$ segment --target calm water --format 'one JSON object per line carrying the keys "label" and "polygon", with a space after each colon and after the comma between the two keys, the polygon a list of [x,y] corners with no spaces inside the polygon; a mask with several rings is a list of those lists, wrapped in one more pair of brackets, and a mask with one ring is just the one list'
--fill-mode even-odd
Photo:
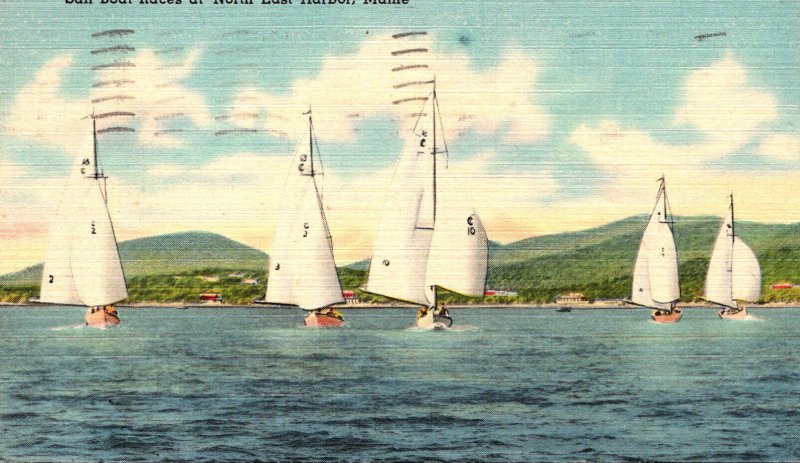
{"label": "calm water", "polygon": [[0,460],[326,460],[421,460],[552,461],[645,459],[658,460],[800,460],[800,309],[751,311],[764,321],[722,323],[711,310],[687,309],[681,323],[672,326],[649,323],[644,309],[579,311],[563,314],[548,310],[455,310],[455,319],[464,329],[445,332],[423,332],[407,329],[415,313],[409,310],[345,311],[349,325],[343,329],[302,329],[299,311],[272,309],[120,309],[123,326],[106,330],[74,327],[83,317],[82,309],[0,308]]}

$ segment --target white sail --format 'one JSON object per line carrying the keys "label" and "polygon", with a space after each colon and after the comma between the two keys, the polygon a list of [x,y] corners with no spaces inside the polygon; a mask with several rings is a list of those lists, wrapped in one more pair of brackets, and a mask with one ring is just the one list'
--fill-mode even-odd
{"label": "white sail", "polygon": [[733,282],[732,278],[733,272],[733,256],[734,248],[732,215],[730,209],[720,227],[711,256],[705,283],[705,299],[714,303],[730,307],[737,307],[733,296]]}
{"label": "white sail", "polygon": [[433,158],[434,154],[433,131],[433,103],[430,97],[418,120],[412,137],[405,144],[390,184],[373,250],[366,290],[395,299],[425,305],[433,305],[435,298],[433,288],[426,284],[428,256],[433,235],[434,219]]}
{"label": "white sail", "polygon": [[674,301],[678,300],[680,296],[678,273],[677,251],[669,221],[666,216],[665,197],[664,191],[662,186],[653,212],[643,235],[634,269],[632,302],[644,306],[656,308],[669,309]]}
{"label": "white sail", "polygon": [[127,290],[113,227],[106,204],[101,183],[96,179],[87,177],[83,196],[79,197],[74,212],[77,220],[73,229],[74,237],[71,252],[72,271],[76,287],[80,298],[85,306],[96,306],[112,304],[128,297]]}
{"label": "white sail", "polygon": [[484,227],[479,217],[474,210],[454,214],[455,208],[442,208],[443,212],[437,218],[429,255],[426,286],[435,285],[457,293],[474,296],[482,296],[485,290],[488,256],[488,238]]}
{"label": "white sail", "polygon": [[270,303],[295,305],[308,310],[316,309],[343,302],[342,290],[336,271],[331,239],[312,169],[310,142],[304,139],[298,145],[284,191],[287,196],[284,201],[287,206],[278,222],[270,256],[270,267],[265,300]]}
{"label": "white sail", "polygon": [[756,256],[748,245],[743,242],[739,237],[735,237],[733,248],[733,256],[732,260],[733,270],[732,275],[733,299],[742,301],[755,302],[760,299],[761,291],[761,272],[758,260]]}
{"label": "white sail", "polygon": [[74,282],[71,261],[71,253],[75,223],[74,205],[76,200],[79,196],[76,190],[78,186],[83,186],[84,178],[78,178],[67,185],[54,221],[50,224],[49,239],[43,269],[41,281],[40,302],[73,305],[83,305]]}
{"label": "white sail", "polygon": [[754,302],[760,298],[761,286],[761,272],[757,258],[753,252],[738,236],[734,236],[733,209],[733,201],[720,228],[709,263],[709,269],[706,277],[705,290],[705,297],[708,301],[729,307],[738,307],[737,301],[745,301]]}

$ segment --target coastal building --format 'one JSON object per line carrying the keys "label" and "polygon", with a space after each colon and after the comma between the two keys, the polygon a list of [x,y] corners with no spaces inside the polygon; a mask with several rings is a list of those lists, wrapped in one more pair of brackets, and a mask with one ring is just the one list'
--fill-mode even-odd
{"label": "coastal building", "polygon": [[223,299],[221,294],[220,293],[212,292],[203,292],[205,293],[201,293],[199,298],[201,302],[222,302]]}
{"label": "coastal building", "polygon": [[788,289],[792,289],[793,287],[794,286],[790,283],[777,283],[771,285],[771,289],[782,290]]}
{"label": "coastal building", "polygon": [[560,305],[563,304],[577,304],[586,303],[587,299],[584,294],[576,292],[569,293],[560,295],[556,298],[555,303]]}
{"label": "coastal building", "polygon": [[217,276],[208,276],[202,275],[197,277],[200,279],[206,282],[217,282],[219,281],[219,277]]}
{"label": "coastal building", "polygon": [[351,290],[343,290],[342,295],[344,299],[346,304],[355,304],[359,302],[359,300],[358,296],[355,291]]}
{"label": "coastal building", "polygon": [[518,293],[516,291],[500,290],[491,289],[487,289],[484,293],[484,297],[498,296],[499,297],[517,297]]}
{"label": "coastal building", "polygon": [[246,278],[241,280],[241,284],[255,286],[259,284],[259,280],[255,278]]}

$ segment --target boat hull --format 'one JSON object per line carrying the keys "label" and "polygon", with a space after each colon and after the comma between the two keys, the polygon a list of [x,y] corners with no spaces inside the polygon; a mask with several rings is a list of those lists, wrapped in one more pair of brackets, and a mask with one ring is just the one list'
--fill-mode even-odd
{"label": "boat hull", "polygon": [[658,323],[677,323],[681,319],[682,315],[682,310],[676,307],[670,312],[662,310],[651,310],[651,316],[652,320]]}
{"label": "boat hull", "polygon": [[742,320],[748,318],[747,308],[743,307],[737,310],[733,311],[729,309],[723,309],[718,312],[719,317],[724,320]]}
{"label": "boat hull", "polygon": [[444,315],[435,314],[431,311],[428,311],[425,316],[421,317],[416,320],[416,327],[420,328],[437,329],[442,329],[449,328],[454,323],[451,317]]}
{"label": "boat hull", "polygon": [[305,326],[310,327],[337,327],[343,325],[343,320],[337,317],[330,315],[316,312],[312,312],[304,318],[304,322]]}
{"label": "boat hull", "polygon": [[103,328],[120,324],[120,320],[115,310],[111,312],[104,308],[88,308],[85,314],[85,325],[92,327]]}

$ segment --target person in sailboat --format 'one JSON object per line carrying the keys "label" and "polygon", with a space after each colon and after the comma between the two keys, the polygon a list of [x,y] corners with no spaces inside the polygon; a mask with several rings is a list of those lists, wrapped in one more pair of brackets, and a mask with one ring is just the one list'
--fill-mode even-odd
{"label": "person in sailboat", "polygon": [[421,306],[417,314],[417,319],[420,319],[426,316],[428,311],[428,307],[426,306]]}

